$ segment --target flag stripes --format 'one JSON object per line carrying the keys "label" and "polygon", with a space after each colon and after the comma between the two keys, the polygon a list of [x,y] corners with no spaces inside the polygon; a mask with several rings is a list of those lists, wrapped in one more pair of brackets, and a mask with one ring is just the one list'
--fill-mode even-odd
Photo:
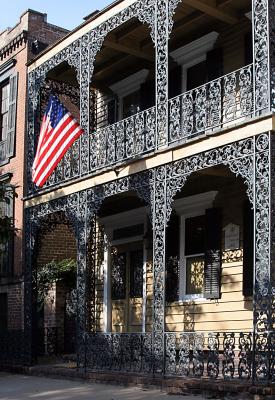
{"label": "flag stripes", "polygon": [[56,96],[51,96],[47,109],[42,122],[36,154],[33,164],[33,181],[38,187],[42,187],[45,183],[65,154],[75,141],[84,131]]}

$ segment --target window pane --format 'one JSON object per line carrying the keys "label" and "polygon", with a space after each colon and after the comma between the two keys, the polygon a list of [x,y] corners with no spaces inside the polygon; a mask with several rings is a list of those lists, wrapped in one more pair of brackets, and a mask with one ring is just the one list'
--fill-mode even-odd
{"label": "window pane", "polygon": [[201,294],[203,293],[204,283],[204,257],[191,257],[186,259],[186,293],[187,295],[192,294]]}
{"label": "window pane", "polygon": [[112,258],[111,263],[112,285],[112,300],[114,300],[125,299],[126,295],[126,253],[118,253],[115,248],[112,250],[112,254],[111,256]]}
{"label": "window pane", "polygon": [[133,298],[139,298],[143,297],[143,250],[139,250],[135,251],[130,252],[130,297]]}
{"label": "window pane", "polygon": [[185,255],[192,255],[204,253],[205,247],[205,215],[186,219],[185,226]]}
{"label": "window pane", "polygon": [[1,122],[0,131],[0,140],[5,140],[7,136],[8,117],[9,101],[10,87],[9,83],[8,83],[1,87],[0,88],[0,102],[1,100],[0,109],[0,114],[1,112],[0,119],[0,124]]}
{"label": "window pane", "polygon": [[139,112],[140,110],[140,93],[141,92],[137,91],[133,93],[132,93],[127,96],[123,98],[123,118],[126,118]]}
{"label": "window pane", "polygon": [[195,88],[200,86],[206,83],[206,61],[204,61],[189,68],[188,67],[187,74],[187,89],[188,91]]}

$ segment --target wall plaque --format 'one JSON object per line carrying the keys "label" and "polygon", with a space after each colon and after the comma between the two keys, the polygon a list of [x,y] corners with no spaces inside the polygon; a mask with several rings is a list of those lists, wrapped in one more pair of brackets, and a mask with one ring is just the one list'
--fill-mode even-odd
{"label": "wall plaque", "polygon": [[223,230],[224,230],[224,250],[230,250],[239,249],[240,245],[240,226],[235,224],[229,223],[231,224],[226,225]]}

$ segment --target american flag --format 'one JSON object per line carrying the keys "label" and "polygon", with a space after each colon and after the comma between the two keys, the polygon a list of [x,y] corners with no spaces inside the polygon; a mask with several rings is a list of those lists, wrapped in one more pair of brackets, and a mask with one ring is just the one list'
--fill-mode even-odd
{"label": "american flag", "polygon": [[45,114],[44,114],[39,137],[36,154],[32,167],[33,173],[33,181],[38,187],[42,187],[45,183],[67,151],[73,143],[83,132],[83,130],[69,112],[55,95],[51,95]]}

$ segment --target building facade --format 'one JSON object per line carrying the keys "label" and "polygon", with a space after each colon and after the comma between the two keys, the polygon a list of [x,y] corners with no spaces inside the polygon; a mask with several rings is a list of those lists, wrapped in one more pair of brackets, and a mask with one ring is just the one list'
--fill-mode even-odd
{"label": "building facade", "polygon": [[25,143],[27,92],[27,62],[48,46],[62,37],[68,31],[47,23],[47,15],[32,10],[28,10],[20,16],[19,24],[0,33],[0,99],[1,103],[0,110],[0,180],[5,183],[7,188],[15,188],[17,197],[11,196],[9,204],[4,206],[1,202],[0,209],[1,217],[6,215],[12,217],[16,231],[15,237],[2,246],[0,260],[0,333],[1,353],[4,355],[9,346],[7,342],[12,335],[14,343],[22,343],[22,334],[24,327],[24,294],[23,263],[24,259],[23,238],[23,229],[24,211],[23,206],[25,162]]}
{"label": "building facade", "polygon": [[[198,378],[249,379],[259,382],[273,381],[274,377],[273,264],[274,219],[273,210],[274,151],[273,116],[274,103],[273,50],[274,8],[268,0],[219,1],[215,6],[211,1],[149,0],[122,0],[91,16],[78,28],[33,61],[28,68],[29,106],[28,110],[26,216],[25,332],[28,338],[27,354],[32,358],[37,348],[35,332],[38,324],[35,309],[33,282],[47,235],[53,234],[57,244],[65,225],[69,231],[68,237],[75,240],[77,265],[76,306],[76,349],[78,366],[100,371],[111,370]],[[31,166],[34,158],[42,115],[51,93],[55,93],[79,121],[85,132],[66,154],[44,187],[40,190],[31,182]]]}

